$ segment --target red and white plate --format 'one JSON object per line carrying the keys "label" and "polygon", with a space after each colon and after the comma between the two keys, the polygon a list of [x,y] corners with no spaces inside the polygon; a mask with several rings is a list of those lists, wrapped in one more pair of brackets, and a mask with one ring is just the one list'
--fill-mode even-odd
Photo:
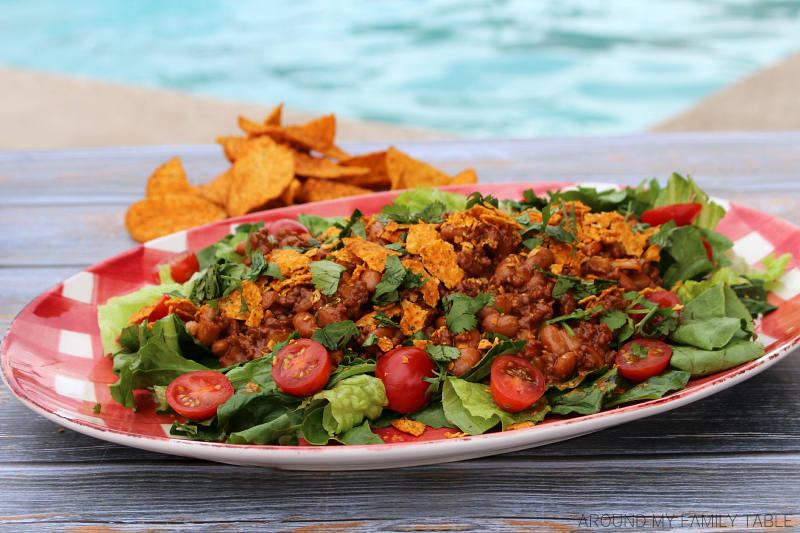
{"label": "red and white plate", "polygon": [[[152,393],[137,391],[138,412],[120,407],[110,396],[108,385],[116,381],[111,359],[102,354],[96,309],[110,297],[134,291],[147,284],[152,266],[165,257],[187,249],[199,250],[228,234],[237,223],[293,217],[302,212],[328,216],[349,216],[356,207],[370,215],[397,196],[395,191],[279,209],[240,217],[173,234],[141,245],[89,267],[45,292],[28,305],[13,322],[2,345],[2,374],[11,391],[31,410],[61,425],[99,439],[148,450],[227,463],[305,470],[351,470],[389,468],[462,460],[553,443],[680,407],[725,389],[757,374],[787,355],[800,340],[800,228],[778,218],[739,205],[723,202],[728,212],[717,229],[735,242],[734,251],[753,265],[771,252],[794,254],[788,273],[776,284],[768,300],[779,307],[756,326],[760,341],[767,347],[764,357],[727,371],[691,381],[686,389],[662,398],[577,418],[549,418],[534,427],[505,432],[448,439],[446,434],[455,430],[428,430],[418,439],[391,429],[379,430],[386,438],[386,445],[310,447],[251,446],[200,442],[171,438],[168,431],[175,417],[156,414]],[[448,190],[468,194],[475,190],[501,198],[520,198],[524,190],[531,188],[538,194],[575,185],[571,183],[510,183],[452,187]],[[98,414],[93,409],[98,402],[102,407]]]}

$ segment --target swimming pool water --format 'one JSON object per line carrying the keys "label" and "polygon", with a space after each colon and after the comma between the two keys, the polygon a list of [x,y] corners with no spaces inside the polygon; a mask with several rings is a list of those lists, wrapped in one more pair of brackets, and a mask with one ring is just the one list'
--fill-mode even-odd
{"label": "swimming pool water", "polygon": [[0,63],[268,104],[282,101],[295,108],[443,130],[465,136],[519,136],[621,133],[639,130],[679,112],[707,94],[800,48],[800,0],[606,0],[520,1],[408,0],[401,2],[336,1],[267,1],[122,2],[31,0],[0,0]]}

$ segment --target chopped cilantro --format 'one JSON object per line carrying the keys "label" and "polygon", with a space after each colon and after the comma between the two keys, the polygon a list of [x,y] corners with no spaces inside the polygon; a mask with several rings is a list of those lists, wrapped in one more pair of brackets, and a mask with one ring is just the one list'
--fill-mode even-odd
{"label": "chopped cilantro", "polygon": [[404,247],[402,242],[398,242],[396,243],[392,243],[384,245],[383,246],[388,249],[394,251],[399,252],[404,255],[407,253]]}
{"label": "chopped cilantro", "polygon": [[467,201],[465,209],[469,209],[476,205],[480,205],[487,204],[499,209],[499,202],[497,198],[490,194],[485,197],[476,191],[469,195]]}
{"label": "chopped cilantro", "polygon": [[317,289],[320,289],[323,294],[327,296],[332,296],[338,288],[338,284],[342,274],[347,268],[328,260],[311,262],[310,268],[312,275],[311,281]]}
{"label": "chopped cilantro", "polygon": [[257,250],[252,252],[251,257],[251,266],[248,272],[244,274],[243,278],[255,283],[262,276],[271,276],[280,280],[284,279],[277,264],[267,262],[262,252]]}
{"label": "chopped cilantro", "polygon": [[444,345],[434,345],[429,343],[426,348],[426,351],[433,361],[446,362],[457,359],[460,355],[460,350],[457,348]]}
{"label": "chopped cilantro", "polygon": [[399,327],[399,324],[393,321],[382,311],[378,311],[373,317],[380,327]]}
{"label": "chopped cilantro", "polygon": [[100,403],[98,403],[93,406],[93,411],[96,415],[97,414],[101,412],[101,407],[102,407]]}
{"label": "chopped cilantro", "polygon": [[474,299],[463,293],[453,293],[443,298],[442,302],[446,312],[446,323],[449,330],[453,333],[458,334],[470,331],[477,326],[477,319],[474,315],[485,306],[494,304],[494,295],[490,293],[481,292]]}
{"label": "chopped cilantro", "polygon": [[636,357],[640,359],[646,358],[649,352],[648,348],[638,343],[631,344],[631,354]]}
{"label": "chopped cilantro", "polygon": [[555,324],[569,320],[587,320],[595,315],[600,313],[604,309],[599,305],[592,309],[577,309],[569,314],[554,318],[546,322],[547,325]]}
{"label": "chopped cilantro", "polygon": [[354,322],[347,320],[342,322],[332,323],[327,325],[323,328],[315,330],[311,338],[315,341],[323,345],[326,349],[331,350],[343,349],[350,340],[359,335],[359,331]]}
{"label": "chopped cilantro", "polygon": [[597,295],[610,286],[618,283],[618,281],[599,278],[590,281],[586,281],[576,277],[554,274],[543,269],[537,266],[538,270],[547,276],[557,280],[552,292],[552,298],[558,298],[566,294],[568,290],[574,289],[573,298],[577,300],[581,300],[592,295]]}
{"label": "chopped cilantro", "polygon": [[607,325],[611,331],[615,331],[623,326],[627,323],[628,319],[628,315],[621,311],[616,309],[610,309],[605,312],[605,316],[600,319],[600,323],[603,323]]}
{"label": "chopped cilantro", "polygon": [[378,335],[377,337],[374,333],[370,333],[369,335],[362,345],[364,347],[372,346],[377,344],[379,340]]}
{"label": "chopped cilantro", "polygon": [[397,256],[393,255],[387,255],[385,262],[385,271],[381,280],[376,287],[372,300],[376,305],[384,305],[399,300],[399,296],[397,290],[403,282],[406,276],[406,270]]}

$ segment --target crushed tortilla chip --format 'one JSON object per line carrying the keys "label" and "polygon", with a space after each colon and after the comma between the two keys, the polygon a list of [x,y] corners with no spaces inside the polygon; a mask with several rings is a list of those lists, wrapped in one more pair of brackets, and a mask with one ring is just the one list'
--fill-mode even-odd
{"label": "crushed tortilla chip", "polygon": [[427,426],[422,422],[410,420],[405,417],[391,422],[391,425],[400,431],[418,437],[423,434]]}
{"label": "crushed tortilla chip", "polygon": [[175,157],[163,165],[157,168],[148,181],[145,194],[145,198],[166,195],[195,195],[199,194],[196,188],[189,183],[179,157]]}
{"label": "crushed tortilla chip", "polygon": [[535,425],[535,423],[531,421],[525,421],[521,422],[509,425],[506,429],[506,431],[508,431],[527,428],[527,427],[531,427]]}
{"label": "crushed tortilla chip", "polygon": [[377,344],[383,352],[387,352],[393,349],[394,347],[393,341],[387,337],[379,337],[379,340]]}
{"label": "crushed tortilla chip", "polygon": [[298,271],[302,271],[308,268],[310,259],[306,256],[294,250],[288,248],[274,251],[269,255],[269,261],[278,265],[282,275],[286,278],[292,277],[293,273]]}
{"label": "crushed tortilla chip", "polygon": [[412,342],[415,347],[420,349],[425,351],[429,343],[427,340],[413,339]]}
{"label": "crushed tortilla chip", "polygon": [[[263,319],[264,311],[261,306],[262,294],[257,285],[247,280],[242,282],[242,291],[238,290],[234,290],[226,299],[220,301],[218,304],[223,313],[229,317],[238,320],[244,320],[247,326],[258,326]],[[242,310],[242,294],[244,294],[244,300],[248,310]]]}
{"label": "crushed tortilla chip", "polygon": [[414,260],[402,260],[401,262],[404,267],[411,270],[415,274],[419,274],[423,276],[423,279],[427,278],[427,280],[420,290],[427,305],[433,308],[435,307],[439,299],[439,280],[432,276],[425,270],[423,265],[421,262]]}
{"label": "crushed tortilla chip", "polygon": [[344,248],[362,260],[371,269],[380,272],[385,271],[385,262],[388,255],[400,255],[400,253],[386,248],[379,244],[360,238],[343,238]]}
{"label": "crushed tortilla chip", "polygon": [[439,233],[437,230],[438,224],[427,224],[421,223],[419,224],[411,225],[408,230],[405,247],[409,254],[419,254],[424,246],[428,243],[440,239]]}
{"label": "crushed tortilla chip", "polygon": [[491,341],[485,338],[481,339],[477,348],[479,350],[487,350],[491,348],[496,345],[499,341],[499,337],[495,337],[495,338],[494,342]]}
{"label": "crushed tortilla chip", "polygon": [[277,199],[291,182],[294,176],[294,161],[291,150],[277,144],[268,137],[259,137],[247,146],[243,154],[235,162],[232,170],[233,176],[228,199],[228,211],[231,216],[239,216],[262,208],[271,200]]}
{"label": "crushed tortilla chip", "polygon": [[182,230],[208,223],[225,219],[228,215],[222,208],[200,196],[188,195],[164,195],[146,198],[131,205],[125,217],[125,226],[133,238],[140,242],[144,242]]}
{"label": "crushed tortilla chip", "polygon": [[[308,273],[296,273],[290,278],[282,280],[274,280],[268,283],[271,289],[279,293],[284,294],[290,290],[293,287],[301,285],[312,285],[312,275],[309,271]],[[316,292],[312,294],[312,301],[315,302],[319,300],[321,296]]]}
{"label": "crushed tortilla chip", "polygon": [[456,432],[450,433],[452,432],[446,432],[444,436],[446,437],[444,438],[458,438],[468,436],[468,434],[463,432]]}
{"label": "crushed tortilla chip", "polygon": [[186,322],[190,320],[197,320],[201,310],[190,300],[186,298],[173,298],[164,303],[168,310],[168,314],[177,314],[182,321]]}
{"label": "crushed tortilla chip", "polygon": [[428,272],[443,282],[448,289],[452,289],[465,277],[465,273],[457,263],[457,255],[452,244],[439,239],[425,245],[419,253],[422,259],[423,265]]}
{"label": "crushed tortilla chip", "polygon": [[400,327],[405,335],[410,336],[424,328],[428,312],[416,304],[407,300],[401,302],[403,314],[401,318]]}

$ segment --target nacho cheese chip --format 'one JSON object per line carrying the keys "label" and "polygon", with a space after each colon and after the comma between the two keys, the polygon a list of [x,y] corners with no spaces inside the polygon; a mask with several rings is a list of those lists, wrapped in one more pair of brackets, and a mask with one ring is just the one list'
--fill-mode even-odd
{"label": "nacho cheese chip", "polygon": [[429,243],[423,247],[419,254],[422,259],[423,265],[428,272],[443,282],[448,289],[452,289],[465,277],[465,273],[457,263],[457,255],[452,244],[440,239]]}
{"label": "nacho cheese chip", "polygon": [[348,181],[349,184],[371,189],[378,189],[390,187],[391,183],[388,173],[386,162],[387,151],[377,152],[353,157],[340,161],[339,165],[350,167],[350,166],[369,169],[367,175],[351,177]]}
{"label": "nacho cheese chip", "polygon": [[271,138],[264,136],[256,139],[246,147],[245,151],[232,167],[233,175],[230,192],[228,198],[228,213],[232,216],[239,216],[259,209],[266,205],[269,201],[278,198],[294,178],[294,159],[290,150],[275,143]]}
{"label": "nacho cheese chip", "polygon": [[426,244],[434,241],[440,238],[439,232],[437,230],[438,224],[425,224],[421,223],[419,224],[411,225],[408,230],[405,249],[411,254],[419,254],[422,249]]}
{"label": "nacho cheese chip", "polygon": [[451,178],[443,172],[427,164],[413,158],[391,146],[387,153],[386,161],[388,174],[391,182],[391,186],[392,190],[421,187],[432,187],[450,184]]}
{"label": "nacho cheese chip", "polygon": [[341,166],[327,159],[315,157],[305,153],[299,152],[294,152],[295,170],[295,174],[299,176],[327,179],[345,178],[356,176],[365,176],[369,173],[369,169],[363,167],[353,166]]}
{"label": "nacho cheese chip", "polygon": [[201,185],[198,189],[203,197],[221,206],[226,206],[233,175],[232,171],[230,169],[225,172],[207,184]]}
{"label": "nacho cheese chip", "polygon": [[166,195],[178,195],[182,194],[193,195],[197,194],[196,190],[188,181],[184,170],[181,163],[180,158],[176,157],[168,162],[156,169],[149,179],[146,188],[145,196],[150,197]]}
{"label": "nacho cheese chip", "polygon": [[223,209],[215,204],[199,196],[187,195],[164,195],[147,198],[132,205],[126,214],[125,221],[126,228],[136,241],[144,242],[182,230],[224,219],[228,216]]}
{"label": "nacho cheese chip", "polygon": [[334,199],[343,197],[370,194],[371,190],[330,180],[325,180],[313,178],[309,178],[305,182],[304,186],[299,196],[306,202],[313,202]]}
{"label": "nacho cheese chip", "polygon": [[400,255],[400,253],[386,248],[379,244],[360,238],[344,238],[343,241],[345,249],[362,260],[371,269],[380,272],[385,271],[385,262],[388,255]]}

